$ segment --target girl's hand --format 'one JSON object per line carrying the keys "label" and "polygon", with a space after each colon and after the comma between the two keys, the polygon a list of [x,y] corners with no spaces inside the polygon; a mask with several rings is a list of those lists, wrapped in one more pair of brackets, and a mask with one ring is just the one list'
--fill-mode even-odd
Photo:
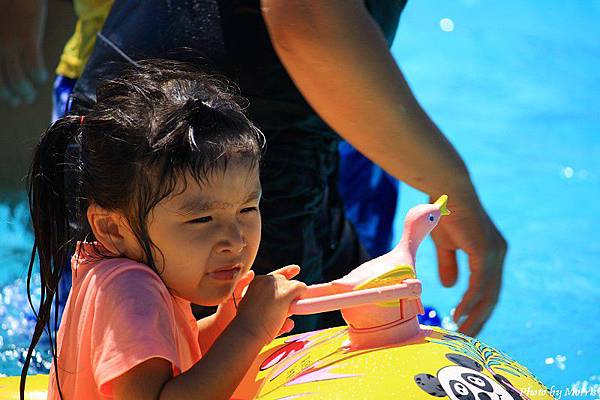
{"label": "girl's hand", "polygon": [[243,328],[266,344],[273,340],[276,336],[290,331],[293,327],[293,321],[288,318],[290,305],[292,301],[301,296],[306,288],[304,283],[290,279],[299,273],[300,267],[296,265],[290,265],[274,271],[267,275],[261,275],[254,277],[239,305],[237,319]]}
{"label": "girl's hand", "polygon": [[237,305],[239,305],[249,284],[251,283],[255,276],[254,271],[250,270],[242,277],[241,277],[237,283],[232,295],[227,301],[219,306],[216,313],[216,319],[215,321],[221,329],[221,330],[225,328],[237,314]]}

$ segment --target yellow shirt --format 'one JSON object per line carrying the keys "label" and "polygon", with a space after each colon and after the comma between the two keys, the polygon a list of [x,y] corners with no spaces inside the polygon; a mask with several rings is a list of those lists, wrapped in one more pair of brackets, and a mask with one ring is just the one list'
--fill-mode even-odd
{"label": "yellow shirt", "polygon": [[93,50],[97,33],[101,30],[113,4],[113,0],[73,0],[75,12],[78,18],[73,36],[69,39],[65,46],[58,65],[56,69],[56,73],[76,80],[81,74]]}

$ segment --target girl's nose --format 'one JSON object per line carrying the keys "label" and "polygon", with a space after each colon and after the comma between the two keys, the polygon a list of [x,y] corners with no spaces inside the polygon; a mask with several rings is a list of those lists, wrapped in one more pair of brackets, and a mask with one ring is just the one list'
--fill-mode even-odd
{"label": "girl's nose", "polygon": [[243,232],[237,224],[233,224],[227,228],[225,236],[219,243],[218,248],[218,252],[230,252],[236,254],[241,252],[247,245]]}

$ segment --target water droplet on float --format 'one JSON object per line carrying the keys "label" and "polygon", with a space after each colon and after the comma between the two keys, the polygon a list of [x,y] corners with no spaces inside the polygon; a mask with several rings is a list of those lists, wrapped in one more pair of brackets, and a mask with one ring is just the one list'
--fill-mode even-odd
{"label": "water droplet on float", "polygon": [[451,32],[453,31],[455,26],[453,20],[449,18],[444,18],[442,19],[441,19],[439,24],[440,24],[441,31],[442,30],[446,32]]}
{"label": "water droplet on float", "polygon": [[554,359],[551,357],[549,357],[545,359],[545,363],[546,365],[550,365],[554,364]]}
{"label": "water droplet on float", "polygon": [[574,172],[573,168],[569,167],[565,167],[562,171],[562,175],[566,178],[569,179],[573,177],[574,173]]}

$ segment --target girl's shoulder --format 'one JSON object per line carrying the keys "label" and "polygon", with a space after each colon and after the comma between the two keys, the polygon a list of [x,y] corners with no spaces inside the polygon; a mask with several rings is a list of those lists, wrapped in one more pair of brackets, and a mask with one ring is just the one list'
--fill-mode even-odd
{"label": "girl's shoulder", "polygon": [[[81,273],[79,287],[82,291],[94,297],[98,300],[110,298],[112,302],[118,302],[127,299],[136,299],[148,302],[153,298],[158,301],[171,302],[170,294],[167,288],[156,272],[146,265],[128,258],[108,258],[80,264],[81,271],[73,273]],[[75,275],[74,280],[78,280]]]}
{"label": "girl's shoulder", "polygon": [[144,279],[156,280],[160,280],[160,276],[147,265],[127,258],[107,258],[96,261],[90,265],[89,272],[96,276],[106,280],[119,279],[125,279],[133,274]]}

